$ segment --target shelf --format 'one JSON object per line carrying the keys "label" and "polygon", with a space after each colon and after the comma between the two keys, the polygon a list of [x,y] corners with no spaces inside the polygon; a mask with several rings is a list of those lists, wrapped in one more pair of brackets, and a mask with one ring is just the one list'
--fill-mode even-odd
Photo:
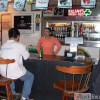
{"label": "shelf", "polygon": [[100,43],[100,41],[94,41],[84,40],[84,43]]}

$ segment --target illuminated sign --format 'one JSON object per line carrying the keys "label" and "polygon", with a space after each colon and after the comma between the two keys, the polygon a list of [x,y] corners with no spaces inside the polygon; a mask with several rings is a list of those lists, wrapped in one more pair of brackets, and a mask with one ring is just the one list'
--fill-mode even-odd
{"label": "illuminated sign", "polygon": [[88,16],[92,14],[92,11],[89,9],[68,9],[68,16]]}
{"label": "illuminated sign", "polygon": [[92,13],[93,12],[89,9],[85,9],[84,14],[84,16],[90,16]]}
{"label": "illuminated sign", "polygon": [[84,9],[68,9],[68,16],[84,16]]}

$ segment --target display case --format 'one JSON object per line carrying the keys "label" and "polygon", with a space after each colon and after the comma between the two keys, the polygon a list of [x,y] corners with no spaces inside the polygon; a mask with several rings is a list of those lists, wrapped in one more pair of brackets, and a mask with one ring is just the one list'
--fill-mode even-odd
{"label": "display case", "polygon": [[84,42],[84,46],[95,47],[100,47],[100,27],[99,29],[100,25],[100,20],[99,16],[97,20],[97,16],[94,20],[94,17],[84,18],[83,19],[79,17],[79,18],[78,20],[78,16],[76,19],[77,19],[76,21],[74,17],[73,19],[70,18],[66,20],[65,19],[61,20],[60,19],[60,18],[57,19],[53,18],[56,20],[51,19],[53,20],[45,20],[45,26],[51,28],[52,34],[54,36],[62,43],[64,44],[65,37],[83,37]]}

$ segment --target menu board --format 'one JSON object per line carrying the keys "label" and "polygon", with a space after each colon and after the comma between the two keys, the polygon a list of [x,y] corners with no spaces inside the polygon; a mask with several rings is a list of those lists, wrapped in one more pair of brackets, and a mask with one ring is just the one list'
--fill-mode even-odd
{"label": "menu board", "polygon": [[7,14],[2,14],[2,29],[10,29],[12,26],[12,14],[10,13],[5,13]]}

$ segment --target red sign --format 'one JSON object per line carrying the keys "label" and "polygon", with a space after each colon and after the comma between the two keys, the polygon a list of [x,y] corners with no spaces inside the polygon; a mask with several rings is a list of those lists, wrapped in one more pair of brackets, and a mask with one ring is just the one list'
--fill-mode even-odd
{"label": "red sign", "polygon": [[84,16],[84,9],[68,9],[68,16]]}

